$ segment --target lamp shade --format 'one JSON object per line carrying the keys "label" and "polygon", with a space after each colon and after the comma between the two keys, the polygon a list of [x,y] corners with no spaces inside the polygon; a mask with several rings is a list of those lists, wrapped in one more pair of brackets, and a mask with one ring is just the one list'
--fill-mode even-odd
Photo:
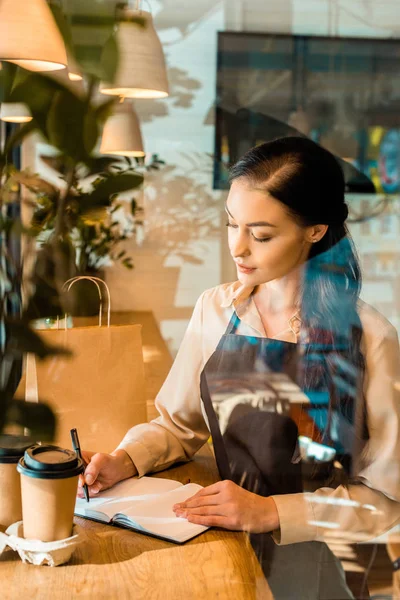
{"label": "lamp shade", "polygon": [[69,52],[67,55],[68,63],[68,78],[72,81],[82,81],[83,79],[80,68],[79,68],[73,55]]}
{"label": "lamp shade", "polygon": [[132,22],[120,21],[117,32],[117,39],[119,50],[119,63],[114,83],[102,83],[99,90],[104,94],[128,97],[147,98],[160,98],[168,96],[169,92],[164,53],[159,39],[154,27],[152,16],[149,12],[129,9],[124,12],[127,17],[144,19],[144,27]]}
{"label": "lamp shade", "polygon": [[82,81],[83,77],[77,72],[73,70],[69,69],[68,76],[71,81]]}
{"label": "lamp shade", "polygon": [[50,9],[45,0],[0,0],[0,59],[14,63],[30,71],[51,71],[65,68],[67,61],[65,46]]}
{"label": "lamp shade", "polygon": [[100,150],[100,154],[108,154],[122,156],[142,157],[145,155],[139,122],[131,102],[125,102],[117,105],[113,114],[109,117],[104,126],[102,140]]}
{"label": "lamp shade", "polygon": [[16,123],[24,123],[28,122],[32,120],[32,116],[29,110],[28,106],[22,103],[2,103],[0,109],[0,119],[7,122]]}

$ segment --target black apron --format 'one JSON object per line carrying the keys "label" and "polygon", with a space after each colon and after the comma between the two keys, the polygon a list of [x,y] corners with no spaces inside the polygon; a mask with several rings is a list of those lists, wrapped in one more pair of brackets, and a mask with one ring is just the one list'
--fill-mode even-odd
{"label": "black apron", "polygon": [[[225,333],[221,338],[216,349],[207,362],[202,372],[200,381],[201,395],[211,432],[217,465],[222,479],[229,479],[247,490],[263,496],[303,492],[302,471],[298,445],[298,432],[296,424],[287,414],[285,394],[296,389],[299,359],[298,344],[273,339],[235,334],[240,320],[234,311]],[[275,599],[328,600],[354,598],[346,585],[343,570],[340,563],[323,542],[307,542],[277,547],[269,533],[250,534],[250,541],[266,577]]]}

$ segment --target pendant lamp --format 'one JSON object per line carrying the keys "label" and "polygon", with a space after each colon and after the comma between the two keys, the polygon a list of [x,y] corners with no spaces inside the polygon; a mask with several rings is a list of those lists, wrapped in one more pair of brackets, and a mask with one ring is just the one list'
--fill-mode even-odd
{"label": "pendant lamp", "polygon": [[65,46],[50,9],[45,0],[0,0],[0,60],[11,62],[31,71],[51,71],[65,68],[67,64],[67,59]]}
{"label": "pendant lamp", "polygon": [[82,81],[83,78],[79,73],[69,69],[68,76],[71,81]]}
{"label": "pendant lamp", "polygon": [[27,105],[22,103],[2,103],[0,109],[0,119],[7,122],[16,123],[24,123],[32,121],[32,116]]}
{"label": "pendant lamp", "polygon": [[104,126],[100,152],[102,154],[123,156],[142,157],[145,155],[139,122],[131,102],[124,102],[117,105],[113,114],[109,117]]}
{"label": "pendant lamp", "polygon": [[74,57],[69,51],[67,56],[68,62],[68,78],[72,81],[82,81],[83,79],[79,66],[78,66]]}
{"label": "pendant lamp", "polygon": [[161,43],[155,30],[151,13],[146,11],[125,8],[123,16],[128,19],[141,18],[145,24],[141,26],[134,22],[122,21],[118,24],[116,33],[119,51],[119,63],[114,83],[101,82],[100,90],[103,94],[121,96],[131,98],[160,98],[168,96],[169,92],[165,60]]}

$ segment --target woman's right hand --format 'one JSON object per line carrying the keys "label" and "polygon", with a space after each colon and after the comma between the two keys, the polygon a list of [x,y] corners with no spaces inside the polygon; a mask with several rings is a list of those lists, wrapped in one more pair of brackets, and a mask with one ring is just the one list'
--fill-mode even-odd
{"label": "woman's right hand", "polygon": [[92,498],[100,491],[106,490],[120,481],[138,474],[135,466],[128,454],[124,450],[120,449],[115,451],[110,454],[100,453],[96,453],[88,451],[82,451],[82,456],[86,466],[84,474],[79,477],[78,490],[78,497],[84,498],[83,487],[84,482],[89,486],[89,494]]}

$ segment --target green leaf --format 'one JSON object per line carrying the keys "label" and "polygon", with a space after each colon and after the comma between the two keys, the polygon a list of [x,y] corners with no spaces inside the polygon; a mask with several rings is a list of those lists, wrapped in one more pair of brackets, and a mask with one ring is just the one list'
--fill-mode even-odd
{"label": "green leaf", "polygon": [[77,160],[81,160],[86,158],[87,154],[85,150],[84,137],[86,110],[85,104],[72,94],[62,91],[58,91],[55,96],[52,104],[50,108],[47,120],[47,126],[48,136],[50,143],[66,155]]}
{"label": "green leaf", "polygon": [[85,161],[86,167],[87,165],[88,172],[85,176],[94,175],[100,173],[108,174],[111,166],[116,162],[117,159],[104,156],[98,157],[91,157]]}
{"label": "green leaf", "polygon": [[10,100],[13,102],[23,102],[29,107],[37,127],[46,140],[49,140],[48,128],[47,130],[49,113],[54,112],[53,103],[58,99],[60,94],[65,98],[65,105],[71,104],[73,107],[77,103],[84,104],[65,84],[38,73],[33,73],[20,69],[17,73],[13,87]]}
{"label": "green leaf", "polygon": [[35,118],[37,113],[42,113],[48,109],[52,102],[54,92],[63,90],[68,91],[68,89],[61,83],[43,75],[41,73],[26,71],[22,69],[18,69],[15,77],[11,94],[10,101],[15,102],[22,102],[28,105]]}
{"label": "green leaf", "polygon": [[4,154],[6,156],[11,152],[13,148],[21,144],[25,138],[33,132],[37,127],[37,126],[34,120],[29,122],[22,125],[14,131],[12,135],[8,138],[5,145]]}
{"label": "green leaf", "polygon": [[26,353],[33,353],[41,359],[54,355],[70,355],[70,352],[63,347],[58,347],[46,344],[43,339],[29,326],[27,322],[6,319],[7,341],[7,353],[12,356],[17,358]]}
{"label": "green leaf", "polygon": [[118,100],[114,97],[104,102],[95,109],[96,114],[96,118],[100,121],[104,122],[111,114],[114,107],[118,102]]}
{"label": "green leaf", "polygon": [[101,206],[109,206],[111,201],[112,196],[129,190],[137,187],[141,185],[143,181],[143,176],[135,173],[124,173],[120,174],[111,175],[99,182],[94,190],[90,193],[81,195],[80,204],[83,211],[86,211]]}
{"label": "green leaf", "polygon": [[107,217],[107,211],[105,207],[99,206],[101,207],[88,206],[80,201],[80,209],[82,216],[82,221],[87,225],[92,225],[100,222],[104,222]]}
{"label": "green leaf", "polygon": [[0,72],[0,101],[1,103],[10,101],[10,97],[13,85],[18,68],[15,64],[4,61],[2,63],[2,69]]}
{"label": "green leaf", "polygon": [[61,290],[65,281],[76,275],[76,252],[69,238],[62,240],[52,238],[45,244],[43,244],[37,255],[32,280],[35,290],[29,299],[23,315],[25,319],[29,320],[50,317],[56,317],[70,312],[71,304],[71,298]]}
{"label": "green leaf", "polygon": [[50,406],[42,402],[36,403],[28,402],[14,399],[9,406],[6,415],[6,422],[17,425],[21,427],[28,428],[32,437],[41,441],[51,441],[55,438],[56,424],[56,418]]}
{"label": "green leaf", "polygon": [[130,270],[134,268],[134,267],[132,263],[130,258],[127,258],[123,260],[122,263],[126,268]]}
{"label": "green leaf", "polygon": [[99,129],[96,114],[93,110],[89,109],[84,117],[83,139],[85,150],[89,156],[96,144],[97,140],[99,136]]}
{"label": "green leaf", "polygon": [[109,38],[104,46],[101,57],[100,63],[101,73],[101,79],[108,83],[114,83],[119,63],[119,50],[116,35],[113,33]]}
{"label": "green leaf", "polygon": [[[77,61],[81,66],[85,74],[104,81],[113,81],[118,68],[119,56],[119,51],[114,31],[113,30],[115,22],[113,18],[106,23],[102,24],[101,39],[91,44],[82,43],[81,39],[75,39],[75,56]],[[94,24],[92,32],[90,29],[92,26],[89,19],[85,24],[85,29],[91,35],[98,37],[99,31]],[[97,7],[93,6],[92,11],[98,11]]]}
{"label": "green leaf", "polygon": [[50,1],[49,6],[50,8],[58,28],[63,39],[65,44],[70,52],[73,48],[72,35],[70,27],[68,22],[61,7],[61,6]]}
{"label": "green leaf", "polygon": [[34,175],[26,171],[15,172],[11,177],[12,181],[14,181],[25,186],[31,191],[37,194],[44,194],[50,197],[57,197],[60,191],[54,186],[45,180],[36,175]]}

